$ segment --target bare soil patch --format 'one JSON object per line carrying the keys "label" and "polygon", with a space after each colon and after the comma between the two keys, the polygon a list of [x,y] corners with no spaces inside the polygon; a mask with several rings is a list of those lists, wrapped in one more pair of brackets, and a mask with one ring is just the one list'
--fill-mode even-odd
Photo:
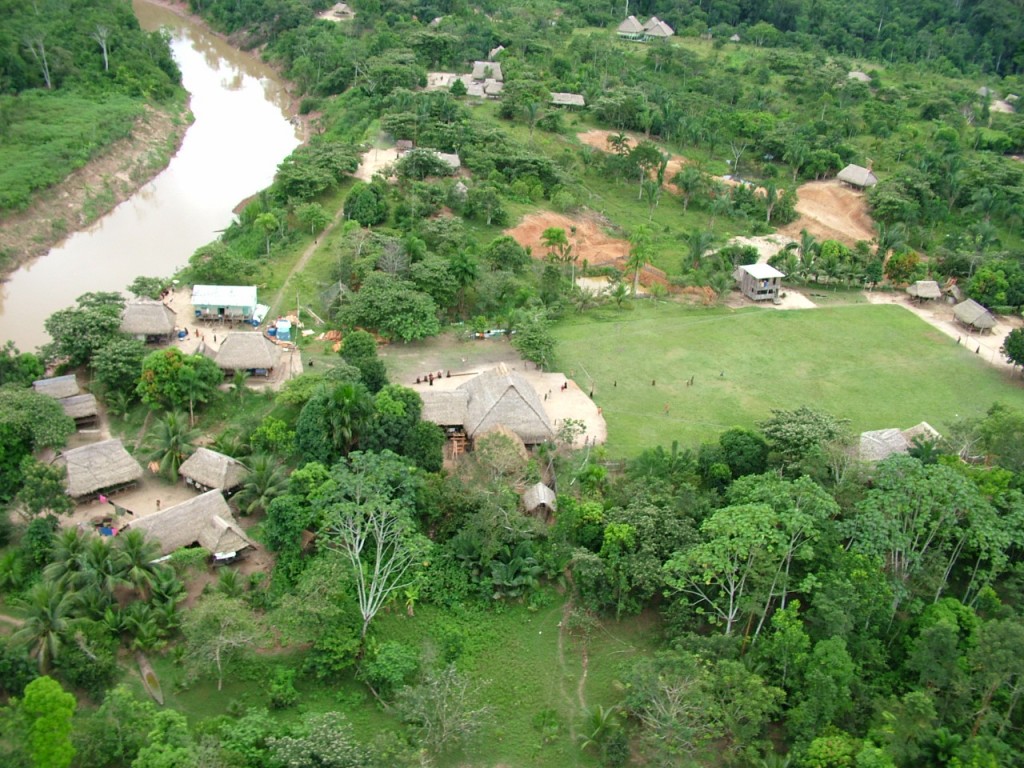
{"label": "bare soil patch", "polygon": [[[112,144],[100,155],[53,187],[41,193],[27,209],[0,217],[0,251],[10,254],[3,273],[8,274],[23,264],[47,252],[70,235],[94,221],[127,199],[164,169],[179,148],[191,119],[187,105],[180,114],[147,106],[143,115],[137,120],[131,136]],[[105,205],[97,204],[101,198]]]}
{"label": "bare soil patch", "polygon": [[851,247],[861,240],[870,241],[875,235],[873,222],[868,212],[867,200],[863,194],[846,187],[836,180],[805,183],[797,189],[798,202],[795,207],[800,216],[797,220],[778,230],[780,234],[795,238],[805,229],[819,239],[833,239]]}

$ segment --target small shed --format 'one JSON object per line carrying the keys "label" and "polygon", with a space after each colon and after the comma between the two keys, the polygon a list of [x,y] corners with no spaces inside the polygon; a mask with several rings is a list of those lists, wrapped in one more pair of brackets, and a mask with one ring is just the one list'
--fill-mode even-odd
{"label": "small shed", "polygon": [[257,306],[257,286],[194,285],[192,295],[192,303],[196,318],[206,320],[234,321],[238,322],[250,319]]}
{"label": "small shed", "polygon": [[101,492],[111,493],[134,485],[143,476],[143,469],[124,447],[120,439],[115,438],[63,452],[55,461],[55,465],[64,465],[67,473],[66,488],[69,496],[79,499]]}
{"label": "small shed", "polygon": [[148,539],[157,540],[163,555],[169,554],[181,548],[201,547],[213,554],[215,560],[225,561],[234,559],[239,553],[254,547],[252,542],[238,524],[220,491],[212,490],[180,504],[131,521],[125,528],[142,532]]}
{"label": "small shed", "polygon": [[492,61],[475,61],[473,67],[471,76],[473,80],[482,81],[493,80],[499,82],[503,82],[503,75],[500,62]]}
{"label": "small shed", "polygon": [[878,180],[871,170],[854,164],[849,164],[836,175],[841,182],[860,189],[876,186]]}
{"label": "small shed", "polygon": [[547,520],[551,519],[556,510],[556,494],[542,482],[538,483],[526,489],[522,497],[524,509],[527,514],[535,515]]}
{"label": "small shed", "polygon": [[65,413],[75,421],[76,429],[94,428],[98,422],[98,408],[97,401],[94,395],[88,393],[84,393],[65,398],[59,401]]}
{"label": "small shed", "polygon": [[551,104],[557,106],[578,107],[580,108],[585,107],[584,95],[564,92],[551,92]]}
{"label": "small shed", "polygon": [[739,34],[734,33],[734,34],[729,37],[730,42],[738,43],[742,40]]}
{"label": "small shed", "polygon": [[617,27],[617,34],[621,37],[631,40],[641,40],[644,34],[644,25],[639,22],[635,16],[630,15]]}
{"label": "small shed", "polygon": [[187,484],[204,492],[211,490],[219,490],[229,494],[243,483],[248,473],[248,468],[241,462],[231,457],[201,446],[179,467],[179,474]]}
{"label": "small shed", "polygon": [[144,299],[131,302],[125,306],[120,327],[121,331],[147,343],[161,343],[169,341],[173,338],[177,328],[176,313],[160,301]]}
{"label": "small shed", "polygon": [[778,300],[781,287],[781,280],[785,275],[770,265],[763,263],[738,266],[733,275],[742,293],[750,299],[754,301]]}
{"label": "small shed", "polygon": [[69,375],[40,379],[33,382],[33,388],[36,393],[47,395],[58,400],[77,395],[81,392],[75,374]]}
{"label": "small shed", "polygon": [[911,297],[923,301],[941,298],[942,294],[942,290],[936,281],[918,281],[906,287],[906,291]]}
{"label": "small shed", "polygon": [[953,307],[956,321],[969,330],[984,333],[989,333],[996,324],[994,316],[982,305],[971,299],[967,299]]}
{"label": "small shed", "polygon": [[227,373],[240,370],[266,376],[277,366],[280,358],[280,350],[276,344],[259,332],[227,332],[217,352],[212,353],[212,358],[218,367]]}

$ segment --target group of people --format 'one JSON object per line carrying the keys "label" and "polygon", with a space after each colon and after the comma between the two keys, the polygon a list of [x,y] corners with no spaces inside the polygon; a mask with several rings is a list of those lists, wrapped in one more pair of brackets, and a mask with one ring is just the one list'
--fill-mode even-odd
{"label": "group of people", "polygon": [[449,369],[446,374],[440,371],[436,373],[431,372],[423,376],[417,376],[415,384],[427,383],[431,386],[433,386],[434,379],[451,378],[451,373]]}

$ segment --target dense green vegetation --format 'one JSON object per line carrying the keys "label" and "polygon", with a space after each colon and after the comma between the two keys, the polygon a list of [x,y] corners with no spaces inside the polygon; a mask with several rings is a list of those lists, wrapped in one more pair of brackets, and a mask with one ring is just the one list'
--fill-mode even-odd
{"label": "dense green vegetation", "polygon": [[[303,90],[316,133],[215,242],[196,251],[183,278],[197,282],[253,282],[301,299],[344,335],[339,356],[317,342],[300,341],[314,366],[273,395],[250,392],[244,372],[225,384],[206,358],[145,349],[118,333],[119,295],[87,294],[46,322],[54,342],[36,356],[5,347],[0,357],[0,496],[19,517],[0,529],[0,586],[13,635],[2,650],[0,760],[13,766],[112,766],[697,765],[829,767],[998,766],[1022,762],[1021,555],[1024,542],[1024,417],[1019,384],[899,308],[858,306],[854,288],[898,289],[914,278],[956,279],[969,296],[1009,313],[1023,305],[1022,228],[1024,123],[976,93],[979,83],[1020,92],[1019,19],[994,2],[925,10],[916,6],[649,4],[629,11],[661,16],[688,35],[650,46],[618,41],[611,30],[623,9],[609,4],[425,5],[356,0],[353,22],[314,22],[325,1],[192,0],[193,8],[244,43],[263,46]],[[56,530],[67,507],[60,471],[34,457],[66,442],[71,429],[60,408],[28,387],[47,361],[88,375],[132,449],[171,483],[202,434],[250,468],[231,504],[274,561],[269,574],[221,568],[211,580],[203,550],[178,550],[165,565],[152,563],[151,542]],[[442,466],[442,431],[421,419],[422,399],[402,385],[442,327],[454,321],[462,331],[507,328],[524,357],[590,384],[609,424],[609,446],[576,451],[557,438],[527,455],[501,432],[480,439],[456,465]],[[775,258],[781,269],[834,304],[808,313],[719,307],[749,249],[724,245],[729,235],[765,233],[793,218],[796,185],[870,159],[881,181],[869,195],[876,236],[852,245],[805,235]],[[532,254],[501,230],[537,209],[594,217],[623,241],[623,261],[597,268],[580,260],[572,227],[546,229]],[[480,103],[459,91],[422,91],[428,69],[463,70],[500,43],[506,85],[501,101]],[[875,465],[858,459],[859,430],[925,420],[942,431]],[[367,146],[413,141],[390,179],[349,180]],[[519,493],[540,480],[559,491],[553,519],[521,513]],[[145,651],[163,685],[166,709],[149,704],[129,652]],[[409,347],[390,374],[366,328]],[[567,113],[548,105],[551,91],[582,92],[589,108]],[[575,286],[578,273],[611,277],[611,294],[600,298]],[[612,133],[605,151],[582,145],[573,134],[596,126]],[[649,263],[665,272],[642,299],[637,274]],[[130,290],[156,296],[170,281],[145,279]],[[283,282],[309,245],[313,257],[290,285]],[[459,154],[459,174],[428,149]],[[449,338],[445,361],[472,355]],[[727,171],[764,187],[723,184]],[[669,178],[669,154],[690,160]],[[853,68],[871,72],[869,84],[848,79]]]}
{"label": "dense green vegetation", "polygon": [[0,5],[0,151],[0,212],[25,208],[35,192],[56,183],[114,141],[127,135],[146,103],[163,102],[179,95],[180,74],[162,35],[142,32],[129,4],[115,1],[42,0],[28,4],[11,0]]}

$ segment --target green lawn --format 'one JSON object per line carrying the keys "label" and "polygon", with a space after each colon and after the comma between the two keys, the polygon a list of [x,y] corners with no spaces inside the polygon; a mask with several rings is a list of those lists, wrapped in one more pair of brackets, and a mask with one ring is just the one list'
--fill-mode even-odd
{"label": "green lawn", "polygon": [[769,416],[772,408],[791,409],[805,404],[851,420],[853,430],[908,427],[924,419],[940,430],[958,416],[981,413],[997,400],[1024,408],[1024,381],[978,360],[974,354],[902,308],[894,306],[838,306],[798,312],[753,308],[738,311],[642,302],[633,311],[608,309],[565,320],[553,331],[558,343],[555,368],[569,373],[582,388],[593,385],[595,399],[608,422],[608,453],[622,458],[677,439],[683,447],[693,447],[733,426],[750,426]]}

